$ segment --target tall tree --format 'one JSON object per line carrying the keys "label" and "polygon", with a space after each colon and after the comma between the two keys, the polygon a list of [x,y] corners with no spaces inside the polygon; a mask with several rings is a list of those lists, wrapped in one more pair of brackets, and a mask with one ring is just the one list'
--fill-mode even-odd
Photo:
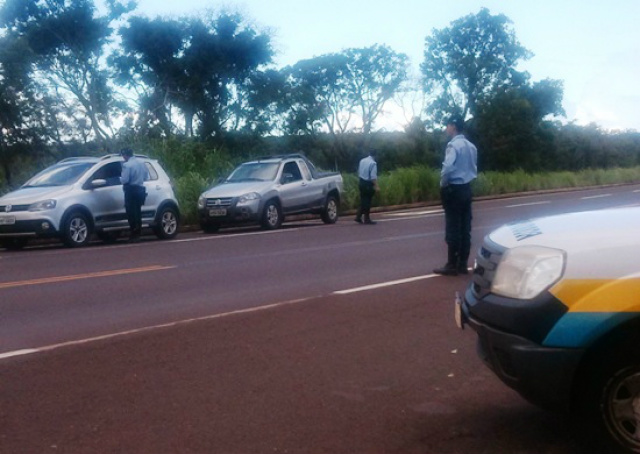
{"label": "tall tree", "polygon": [[0,10],[0,25],[8,36],[15,39],[22,38],[28,43],[28,50],[34,57],[34,75],[48,95],[55,99],[63,109],[72,114],[70,118],[79,128],[87,118],[93,137],[104,142],[113,136],[111,116],[119,107],[114,98],[107,71],[102,64],[103,53],[112,33],[110,24],[135,6],[133,2],[126,4],[117,0],[106,1],[109,11],[105,16],[99,16],[92,0],[7,0]]}
{"label": "tall tree", "polygon": [[409,58],[406,54],[393,51],[390,47],[382,45],[375,45],[367,48],[357,49],[349,49],[344,52],[347,58],[348,66],[348,88],[362,121],[362,129],[365,134],[372,132],[375,122],[383,111],[385,104],[394,97],[408,77]]}
{"label": "tall tree", "polygon": [[[152,20],[144,17],[133,17],[119,31],[122,41],[121,47],[109,58],[116,75],[115,80],[117,84],[127,87],[136,93],[139,103],[137,121],[138,128],[145,132],[158,127],[161,134],[171,135],[175,126],[171,120],[171,108],[178,90],[177,86],[183,74],[182,65],[180,59],[187,41],[186,26],[183,21],[157,18]],[[187,125],[187,132],[192,129]]]}
{"label": "tall tree", "polygon": [[554,152],[553,129],[544,119],[549,116],[561,116],[565,114],[562,107],[563,87],[560,81],[547,79],[534,84],[516,87],[502,88],[490,97],[488,96],[480,102],[473,123],[473,132],[482,152],[479,159],[481,167],[486,170],[511,171],[517,169],[523,169],[529,171],[552,170],[557,168],[557,157]]}
{"label": "tall tree", "polygon": [[25,151],[30,151],[28,145],[39,138],[33,134],[34,130],[28,127],[38,118],[34,118],[35,112],[27,111],[28,107],[35,102],[35,91],[28,76],[31,63],[25,50],[24,42],[10,39],[5,36],[0,39],[0,167],[3,176],[0,180],[0,189],[4,185],[11,186],[13,182],[13,171],[14,165]]}
{"label": "tall tree", "polygon": [[165,133],[170,133],[169,122],[171,108],[175,106],[184,118],[186,135],[193,135],[195,119],[201,138],[221,136],[225,130],[237,129],[246,123],[248,87],[251,79],[263,65],[270,63],[273,55],[269,37],[245,25],[242,17],[237,14],[222,14],[212,19],[188,18],[177,20],[132,18],[127,26],[121,29],[123,48],[111,60],[119,72],[118,82],[141,90],[147,109],[164,127]]}
{"label": "tall tree", "polygon": [[375,122],[384,110],[385,104],[399,91],[401,84],[406,81],[409,63],[408,58],[405,54],[395,52],[387,46],[375,45],[367,48],[347,49],[339,53],[329,54],[300,62],[283,70],[287,74],[290,96],[284,100],[289,103],[291,108],[289,123],[291,132],[308,131],[316,131],[323,128],[335,135],[353,131],[361,131],[367,134],[372,133]]}
{"label": "tall tree", "polygon": [[441,123],[445,116],[455,112],[467,117],[476,115],[477,105],[501,87],[521,85],[527,81],[529,75],[515,70],[518,63],[531,57],[532,53],[522,46],[517,39],[510,20],[504,15],[491,15],[488,9],[482,8],[479,13],[466,16],[451,23],[449,27],[434,31],[432,35],[426,38],[425,45],[424,60],[420,67],[424,77],[424,90],[434,94],[435,99],[429,108],[430,115],[436,123]]}

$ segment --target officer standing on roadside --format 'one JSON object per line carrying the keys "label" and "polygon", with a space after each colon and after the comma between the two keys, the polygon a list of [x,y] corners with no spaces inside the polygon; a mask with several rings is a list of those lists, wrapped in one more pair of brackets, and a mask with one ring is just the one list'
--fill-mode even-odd
{"label": "officer standing on roadside", "polygon": [[372,225],[377,223],[370,218],[370,212],[373,196],[379,191],[377,171],[377,164],[375,160],[376,153],[376,149],[370,149],[367,157],[360,160],[358,170],[359,182],[360,204],[356,215],[355,222],[368,224]]}
{"label": "officer standing on roadside", "polygon": [[122,166],[121,181],[123,185],[125,204],[125,208],[130,229],[130,241],[135,242],[139,241],[142,225],[142,207],[146,198],[146,190],[143,182],[149,179],[148,170],[144,162],[136,158],[130,148],[124,148],[120,151],[125,161]]}
{"label": "officer standing on roadside", "polygon": [[441,172],[440,190],[442,203],[445,214],[445,238],[448,248],[448,256],[447,263],[443,266],[432,271],[437,274],[447,275],[468,274],[467,263],[469,257],[471,244],[472,196],[471,183],[477,176],[477,148],[462,135],[464,128],[464,121],[462,117],[454,115],[447,122],[446,132],[450,140],[447,145]]}

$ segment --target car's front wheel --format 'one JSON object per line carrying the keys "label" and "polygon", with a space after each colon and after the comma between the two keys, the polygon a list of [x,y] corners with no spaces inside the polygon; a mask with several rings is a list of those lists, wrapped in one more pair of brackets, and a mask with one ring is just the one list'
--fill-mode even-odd
{"label": "car's front wheel", "polygon": [[590,438],[590,442],[600,444],[599,448],[607,452],[628,453],[640,453],[640,354],[623,348],[616,348],[608,354],[600,356],[583,378],[583,387],[578,396],[578,411],[583,418],[585,435]]}
{"label": "car's front wheel", "polygon": [[179,219],[177,211],[172,207],[168,206],[161,209],[160,213],[158,215],[156,224],[153,230],[156,236],[161,239],[172,239],[178,235]]}
{"label": "car's front wheel", "polygon": [[283,220],[282,217],[282,212],[279,204],[274,200],[266,202],[263,212],[261,221],[261,225],[263,229],[269,230],[273,230],[278,229],[281,225]]}
{"label": "car's front wheel", "polygon": [[91,230],[88,218],[85,214],[80,211],[73,211],[67,216],[63,225],[62,238],[64,244],[68,247],[79,247],[84,246],[90,241]]}

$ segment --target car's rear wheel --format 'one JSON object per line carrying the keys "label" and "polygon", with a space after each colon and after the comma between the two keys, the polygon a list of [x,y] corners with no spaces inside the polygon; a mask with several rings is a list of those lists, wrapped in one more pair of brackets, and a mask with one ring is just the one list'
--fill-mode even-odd
{"label": "car's rear wheel", "polygon": [[153,229],[155,235],[161,239],[172,239],[178,235],[179,219],[177,212],[173,207],[168,206],[163,208],[158,215],[156,224]]}
{"label": "car's rear wheel", "polygon": [[337,222],[339,215],[339,203],[337,198],[333,195],[329,195],[326,200],[324,209],[321,214],[321,218],[324,223],[329,224],[333,224]]}
{"label": "car's rear wheel", "polygon": [[73,211],[67,216],[63,225],[63,229],[62,233],[63,237],[63,243],[68,247],[79,247],[84,246],[90,241],[91,230],[88,218],[85,214],[80,211]]}
{"label": "car's rear wheel", "polygon": [[278,229],[281,225],[283,220],[282,217],[282,212],[279,204],[274,200],[266,202],[263,212],[261,221],[261,225],[263,229],[269,230],[273,230]]}

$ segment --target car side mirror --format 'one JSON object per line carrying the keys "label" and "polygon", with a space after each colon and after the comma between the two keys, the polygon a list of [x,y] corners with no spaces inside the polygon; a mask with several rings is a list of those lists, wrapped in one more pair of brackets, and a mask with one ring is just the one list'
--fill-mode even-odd
{"label": "car side mirror", "polygon": [[96,179],[91,181],[91,187],[94,188],[103,187],[107,185],[107,180],[105,179]]}

